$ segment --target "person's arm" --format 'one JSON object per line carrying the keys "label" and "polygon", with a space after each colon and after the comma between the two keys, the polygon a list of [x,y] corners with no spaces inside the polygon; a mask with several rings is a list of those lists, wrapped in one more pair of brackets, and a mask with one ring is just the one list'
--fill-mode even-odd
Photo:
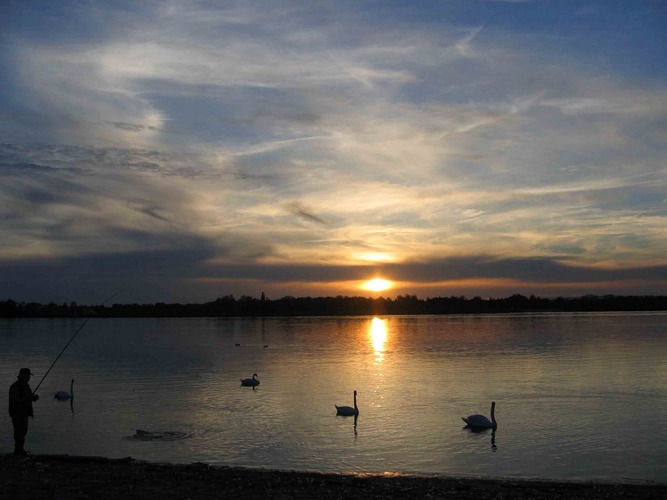
{"label": "person's arm", "polygon": [[26,400],[33,401],[33,402],[38,400],[39,398],[40,397],[36,394],[34,394],[32,390],[28,384],[26,384],[27,391],[28,393],[26,397]]}

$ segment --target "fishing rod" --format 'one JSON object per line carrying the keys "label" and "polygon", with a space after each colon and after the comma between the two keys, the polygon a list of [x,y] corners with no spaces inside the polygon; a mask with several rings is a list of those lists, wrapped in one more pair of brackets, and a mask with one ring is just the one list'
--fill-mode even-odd
{"label": "fishing rod", "polygon": [[[79,333],[85,326],[91,318],[89,316],[77,330],[61,351],[52,364],[33,391],[35,393],[47,376],[58,360],[76,337]],[[102,306],[125,290],[124,289],[117,292],[110,296],[101,304]]]}

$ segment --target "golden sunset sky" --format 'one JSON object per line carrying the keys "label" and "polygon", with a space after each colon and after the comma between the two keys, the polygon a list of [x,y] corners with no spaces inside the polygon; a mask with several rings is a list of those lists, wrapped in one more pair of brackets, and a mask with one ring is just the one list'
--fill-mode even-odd
{"label": "golden sunset sky", "polygon": [[[98,303],[117,289],[128,289],[119,302],[203,302],[222,295],[313,296],[347,295],[502,296],[518,293],[546,296],[596,294],[665,294],[667,277],[667,11],[662,2],[507,0],[257,2],[253,1],[25,1],[3,3],[0,41],[0,300]],[[385,287],[366,284],[371,279],[386,279]]]}

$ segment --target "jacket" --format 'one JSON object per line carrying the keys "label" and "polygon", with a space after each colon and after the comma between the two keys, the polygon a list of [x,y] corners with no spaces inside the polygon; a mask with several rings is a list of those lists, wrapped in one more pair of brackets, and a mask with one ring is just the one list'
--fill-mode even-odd
{"label": "jacket", "polygon": [[9,393],[9,415],[13,418],[29,417],[34,417],[33,408],[33,393],[28,383],[18,380],[10,386]]}

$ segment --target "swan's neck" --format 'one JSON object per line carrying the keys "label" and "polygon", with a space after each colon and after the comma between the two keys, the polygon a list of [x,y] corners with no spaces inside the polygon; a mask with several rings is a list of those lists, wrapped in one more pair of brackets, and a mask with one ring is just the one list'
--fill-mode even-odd
{"label": "swan's neck", "polygon": [[73,397],[73,379],[71,380],[70,389],[70,396]]}
{"label": "swan's neck", "polygon": [[355,410],[359,409],[357,407],[357,396],[355,392],[354,397],[354,406]]}
{"label": "swan's neck", "polygon": [[497,423],[495,417],[495,404],[492,404],[491,411],[491,419],[493,426],[494,430],[497,426]]}

